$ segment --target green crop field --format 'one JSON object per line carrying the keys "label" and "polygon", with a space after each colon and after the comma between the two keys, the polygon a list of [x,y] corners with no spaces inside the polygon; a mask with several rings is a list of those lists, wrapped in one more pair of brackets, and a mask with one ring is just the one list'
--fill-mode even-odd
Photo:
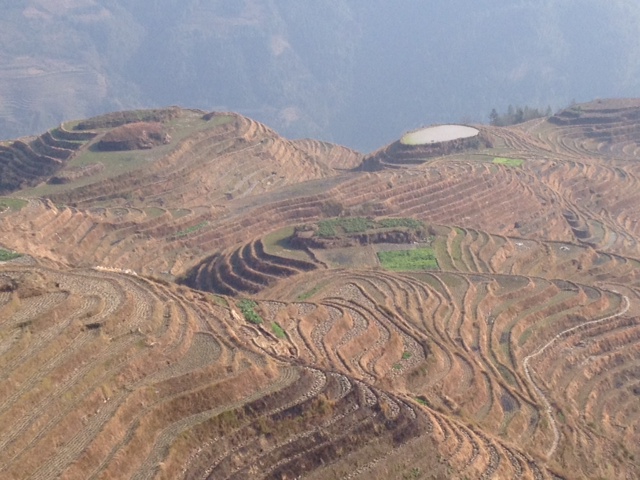
{"label": "green crop field", "polygon": [[379,259],[382,266],[387,269],[397,271],[426,270],[438,269],[438,264],[434,250],[431,248],[416,248],[418,249],[393,251],[382,251],[377,253]]}
{"label": "green crop field", "polygon": [[282,339],[286,339],[286,335],[285,331],[277,322],[273,322],[272,325],[272,331],[277,338]]}
{"label": "green crop field", "polygon": [[319,227],[317,235],[323,237],[327,237],[336,236],[341,229],[345,233],[361,233],[373,228],[375,228],[375,223],[371,220],[361,217],[353,217],[351,218],[340,218],[320,221],[318,225]]}
{"label": "green crop field", "polygon": [[256,302],[251,300],[243,299],[238,302],[237,304],[246,320],[251,323],[258,325],[263,323],[263,318],[254,310],[257,306]]}
{"label": "green crop field", "polygon": [[377,222],[381,227],[386,228],[396,228],[403,227],[413,229],[418,229],[424,227],[423,223],[417,220],[409,218],[388,218],[386,219],[382,219]]}
{"label": "green crop field", "polygon": [[492,163],[497,164],[513,167],[521,167],[524,162],[524,160],[504,157],[495,157]]}
{"label": "green crop field", "polygon": [[0,261],[6,261],[13,260],[13,259],[21,257],[21,254],[20,254],[2,249],[0,249]]}
{"label": "green crop field", "polygon": [[333,237],[342,234],[347,234],[362,233],[379,229],[406,228],[416,230],[425,226],[422,222],[409,218],[389,218],[376,221],[362,217],[348,217],[344,218],[339,218],[323,220],[318,223],[318,229],[316,235],[322,237]]}
{"label": "green crop field", "polygon": [[7,210],[17,211],[27,205],[27,201],[20,199],[13,198],[7,197],[2,197],[0,200],[0,212]]}
{"label": "green crop field", "polygon": [[180,238],[188,235],[202,229],[203,228],[207,226],[208,226],[209,222],[207,221],[203,221],[198,224],[178,232],[173,236],[176,238]]}

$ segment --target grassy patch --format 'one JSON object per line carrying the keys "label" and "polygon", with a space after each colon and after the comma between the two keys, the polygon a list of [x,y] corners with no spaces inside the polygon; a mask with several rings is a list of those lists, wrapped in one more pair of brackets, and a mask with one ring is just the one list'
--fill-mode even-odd
{"label": "grassy patch", "polygon": [[107,152],[109,151],[100,151],[87,149],[79,153],[80,154],[69,161],[69,166],[80,167],[101,163],[105,166],[104,172],[111,176],[127,172],[139,167],[152,160],[148,155],[145,155],[147,151],[136,150]]}
{"label": "grassy patch", "polygon": [[441,264],[442,270],[453,270],[455,269],[453,265],[452,260],[447,249],[446,237],[440,236],[432,243],[434,249],[436,253],[436,258],[438,258]]}
{"label": "grassy patch", "polygon": [[[110,113],[75,122],[73,122],[73,130],[90,130],[106,128],[112,128],[135,122],[164,122],[176,114],[169,109],[146,109],[144,110],[135,110],[120,112]],[[72,123],[70,122],[64,126],[68,128]]]}
{"label": "grassy patch", "polygon": [[180,238],[186,236],[199,230],[207,226],[210,223],[207,221],[203,221],[198,224],[178,232],[173,236],[176,238]]}
{"label": "grassy patch", "polygon": [[174,210],[170,210],[170,212],[173,218],[176,219],[183,217],[191,213],[191,210],[185,209],[176,209]]}
{"label": "grassy patch", "polygon": [[364,232],[370,229],[375,228],[376,223],[371,220],[361,217],[355,217],[351,218],[344,218],[336,220],[337,225],[346,233],[359,233]]}
{"label": "grassy patch", "polygon": [[454,262],[460,262],[462,258],[462,254],[461,245],[462,241],[464,238],[465,234],[463,230],[455,226],[456,235],[453,240],[451,246],[451,257]]}
{"label": "grassy patch", "polygon": [[150,218],[156,218],[164,214],[165,210],[161,208],[155,207],[149,207],[144,209],[146,215]]}
{"label": "grassy patch", "polygon": [[524,160],[505,157],[496,157],[493,159],[493,163],[512,167],[521,167],[524,162]]}
{"label": "grassy patch", "polygon": [[265,236],[262,240],[265,249],[269,254],[271,250],[285,247],[289,239],[294,233],[294,226],[289,226],[273,232],[272,232]]}
{"label": "grassy patch", "polygon": [[238,301],[238,305],[244,317],[248,322],[258,325],[264,322],[262,318],[255,310],[257,306],[256,302],[249,300],[244,300]]}
{"label": "grassy patch", "polygon": [[[100,172],[90,176],[80,178],[70,183],[58,184],[45,184],[23,190],[21,194],[32,196],[48,196],[91,184],[139,169],[153,162],[158,156],[159,148],[168,153],[170,145],[165,145],[155,149],[109,152],[100,152],[87,149],[79,152],[69,160],[67,167],[84,167],[96,164],[104,164],[104,169]],[[63,168],[62,172],[67,171]]]}
{"label": "grassy patch", "polygon": [[181,116],[170,121],[166,125],[170,130],[170,134],[172,138],[172,144],[175,144],[188,136],[215,128],[217,126],[226,124],[231,122],[235,118],[232,116],[223,116],[215,117],[208,121],[202,119],[199,115],[194,113]]}
{"label": "grassy patch", "polygon": [[332,221],[326,220],[328,221],[323,221],[319,222],[319,228],[315,235],[322,237],[331,237],[336,236],[337,233],[333,225]]}
{"label": "grassy patch", "polygon": [[291,238],[295,230],[295,226],[289,226],[282,229],[272,232],[265,236],[262,240],[265,252],[273,255],[290,258],[297,260],[309,261],[313,261],[309,254],[303,250],[292,246],[290,243]]}
{"label": "grassy patch", "polygon": [[[92,176],[80,178],[73,182],[65,184],[53,185],[47,184],[23,190],[22,195],[37,196],[49,196],[94,183],[142,168],[162,158],[179,146],[180,141],[192,135],[209,130],[233,121],[234,116],[225,116],[215,117],[208,121],[203,120],[201,113],[184,111],[177,117],[165,122],[172,140],[169,144],[158,146],[151,149],[126,151],[106,152],[92,151],[91,147],[80,149],[69,161],[66,167],[81,167],[101,162],[105,167],[103,171]],[[106,128],[106,123],[113,121],[120,122],[123,118],[112,118],[107,115],[91,119],[66,123],[64,127],[70,130],[79,128],[82,123],[86,126],[93,122]],[[125,112],[121,114],[129,120],[136,121],[147,119],[158,113],[162,115],[165,110],[141,110],[132,112]]]}
{"label": "grassy patch", "polygon": [[0,213],[6,210],[18,211],[22,208],[27,205],[27,201],[19,199],[7,197],[2,197],[0,200]]}
{"label": "grassy patch", "polygon": [[320,291],[324,286],[324,284],[320,285],[317,285],[313,288],[312,289],[301,294],[296,297],[297,302],[298,301],[303,301],[308,299]]}
{"label": "grassy patch", "polygon": [[530,329],[526,329],[518,339],[518,345],[521,346],[528,340],[532,333],[532,330]]}
{"label": "grassy patch", "polygon": [[209,126],[214,126],[223,125],[229,123],[234,120],[234,116],[230,115],[220,115],[222,116],[217,116],[207,122]]}
{"label": "grassy patch", "polygon": [[388,218],[386,219],[382,219],[377,222],[381,227],[386,228],[396,228],[403,227],[413,229],[418,229],[424,227],[423,223],[414,219],[408,218]]}
{"label": "grassy patch", "polygon": [[346,217],[342,218],[338,218],[323,220],[318,223],[318,228],[316,235],[322,237],[333,237],[342,234],[349,234],[362,233],[378,229],[407,228],[416,230],[424,227],[423,223],[413,219],[407,218],[394,218],[382,219],[378,221],[362,217]]}
{"label": "grassy patch", "polygon": [[223,297],[219,295],[211,294],[211,298],[214,303],[225,308],[228,308],[229,306],[228,302],[225,297]]}
{"label": "grassy patch", "polygon": [[286,335],[285,331],[277,322],[273,322],[272,325],[272,331],[277,338],[282,339],[286,339]]}
{"label": "grassy patch", "polygon": [[9,251],[2,249],[0,249],[0,261],[7,261],[12,260],[18,258],[22,256],[21,254]]}
{"label": "grassy patch", "polygon": [[517,383],[515,378],[509,369],[502,365],[497,365],[497,368],[502,377],[511,385],[513,386],[517,386]]}
{"label": "grassy patch", "polygon": [[57,127],[50,130],[50,134],[54,139],[59,140],[73,144],[79,147],[86,143],[86,140],[73,140],[67,137],[69,136],[64,134],[59,127]]}
{"label": "grassy patch", "polygon": [[434,250],[431,248],[419,248],[410,250],[382,251],[377,253],[380,262],[383,267],[390,270],[401,271],[436,269],[438,268],[438,264]]}

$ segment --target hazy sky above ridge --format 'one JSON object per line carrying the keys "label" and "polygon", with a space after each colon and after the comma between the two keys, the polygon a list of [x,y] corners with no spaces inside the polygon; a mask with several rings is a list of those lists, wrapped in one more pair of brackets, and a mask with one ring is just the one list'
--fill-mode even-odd
{"label": "hazy sky above ridge", "polygon": [[509,104],[561,108],[573,100],[586,101],[600,97],[640,96],[640,3],[628,1],[574,0],[505,1],[489,0],[453,0],[449,2],[406,0],[402,2],[339,0],[317,2],[285,0],[143,0],[29,0],[22,2],[3,2],[4,14],[0,26],[0,136],[5,138],[44,130],[64,119],[84,117],[111,110],[179,104],[187,107],[235,110],[265,122],[288,137],[317,137],[369,151],[393,140],[409,128],[437,122],[486,121],[491,109],[505,110]]}

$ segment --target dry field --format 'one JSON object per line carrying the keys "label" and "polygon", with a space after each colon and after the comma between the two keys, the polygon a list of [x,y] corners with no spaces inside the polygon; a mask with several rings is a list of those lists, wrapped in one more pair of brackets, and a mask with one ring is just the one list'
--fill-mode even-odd
{"label": "dry field", "polygon": [[[368,155],[316,140],[286,140],[264,125],[239,115],[177,109],[126,112],[65,124],[42,135],[0,144],[0,289],[0,478],[70,479],[175,478],[230,479],[637,479],[640,469],[640,101],[614,100],[577,105],[553,117],[507,128],[481,126],[475,141],[409,146],[396,142]],[[170,142],[138,150],[103,152],[95,146],[116,128],[138,122],[160,122]],[[433,256],[430,269],[410,266],[417,251]],[[380,252],[404,253],[403,269],[390,266]]]}

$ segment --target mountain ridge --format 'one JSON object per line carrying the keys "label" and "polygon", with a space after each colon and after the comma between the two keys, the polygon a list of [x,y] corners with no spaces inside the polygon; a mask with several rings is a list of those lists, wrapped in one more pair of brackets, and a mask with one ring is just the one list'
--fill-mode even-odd
{"label": "mountain ridge", "polygon": [[[633,478],[638,475],[640,323],[639,131],[640,104],[636,98],[579,103],[554,115],[511,127],[475,126],[486,141],[465,143],[450,139],[392,148],[393,142],[368,155],[322,141],[286,139],[262,123],[235,113],[170,108],[119,112],[63,124],[36,137],[5,143],[0,152],[0,172],[12,172],[13,186],[0,195],[0,463],[0,475],[10,478],[372,478],[515,478],[532,479]],[[103,151],[100,139],[116,137],[125,124],[128,150]],[[138,143],[130,135],[147,138],[147,123],[168,136],[169,143]],[[363,167],[373,159],[383,159],[374,171]],[[38,161],[56,167],[42,173]]]}

